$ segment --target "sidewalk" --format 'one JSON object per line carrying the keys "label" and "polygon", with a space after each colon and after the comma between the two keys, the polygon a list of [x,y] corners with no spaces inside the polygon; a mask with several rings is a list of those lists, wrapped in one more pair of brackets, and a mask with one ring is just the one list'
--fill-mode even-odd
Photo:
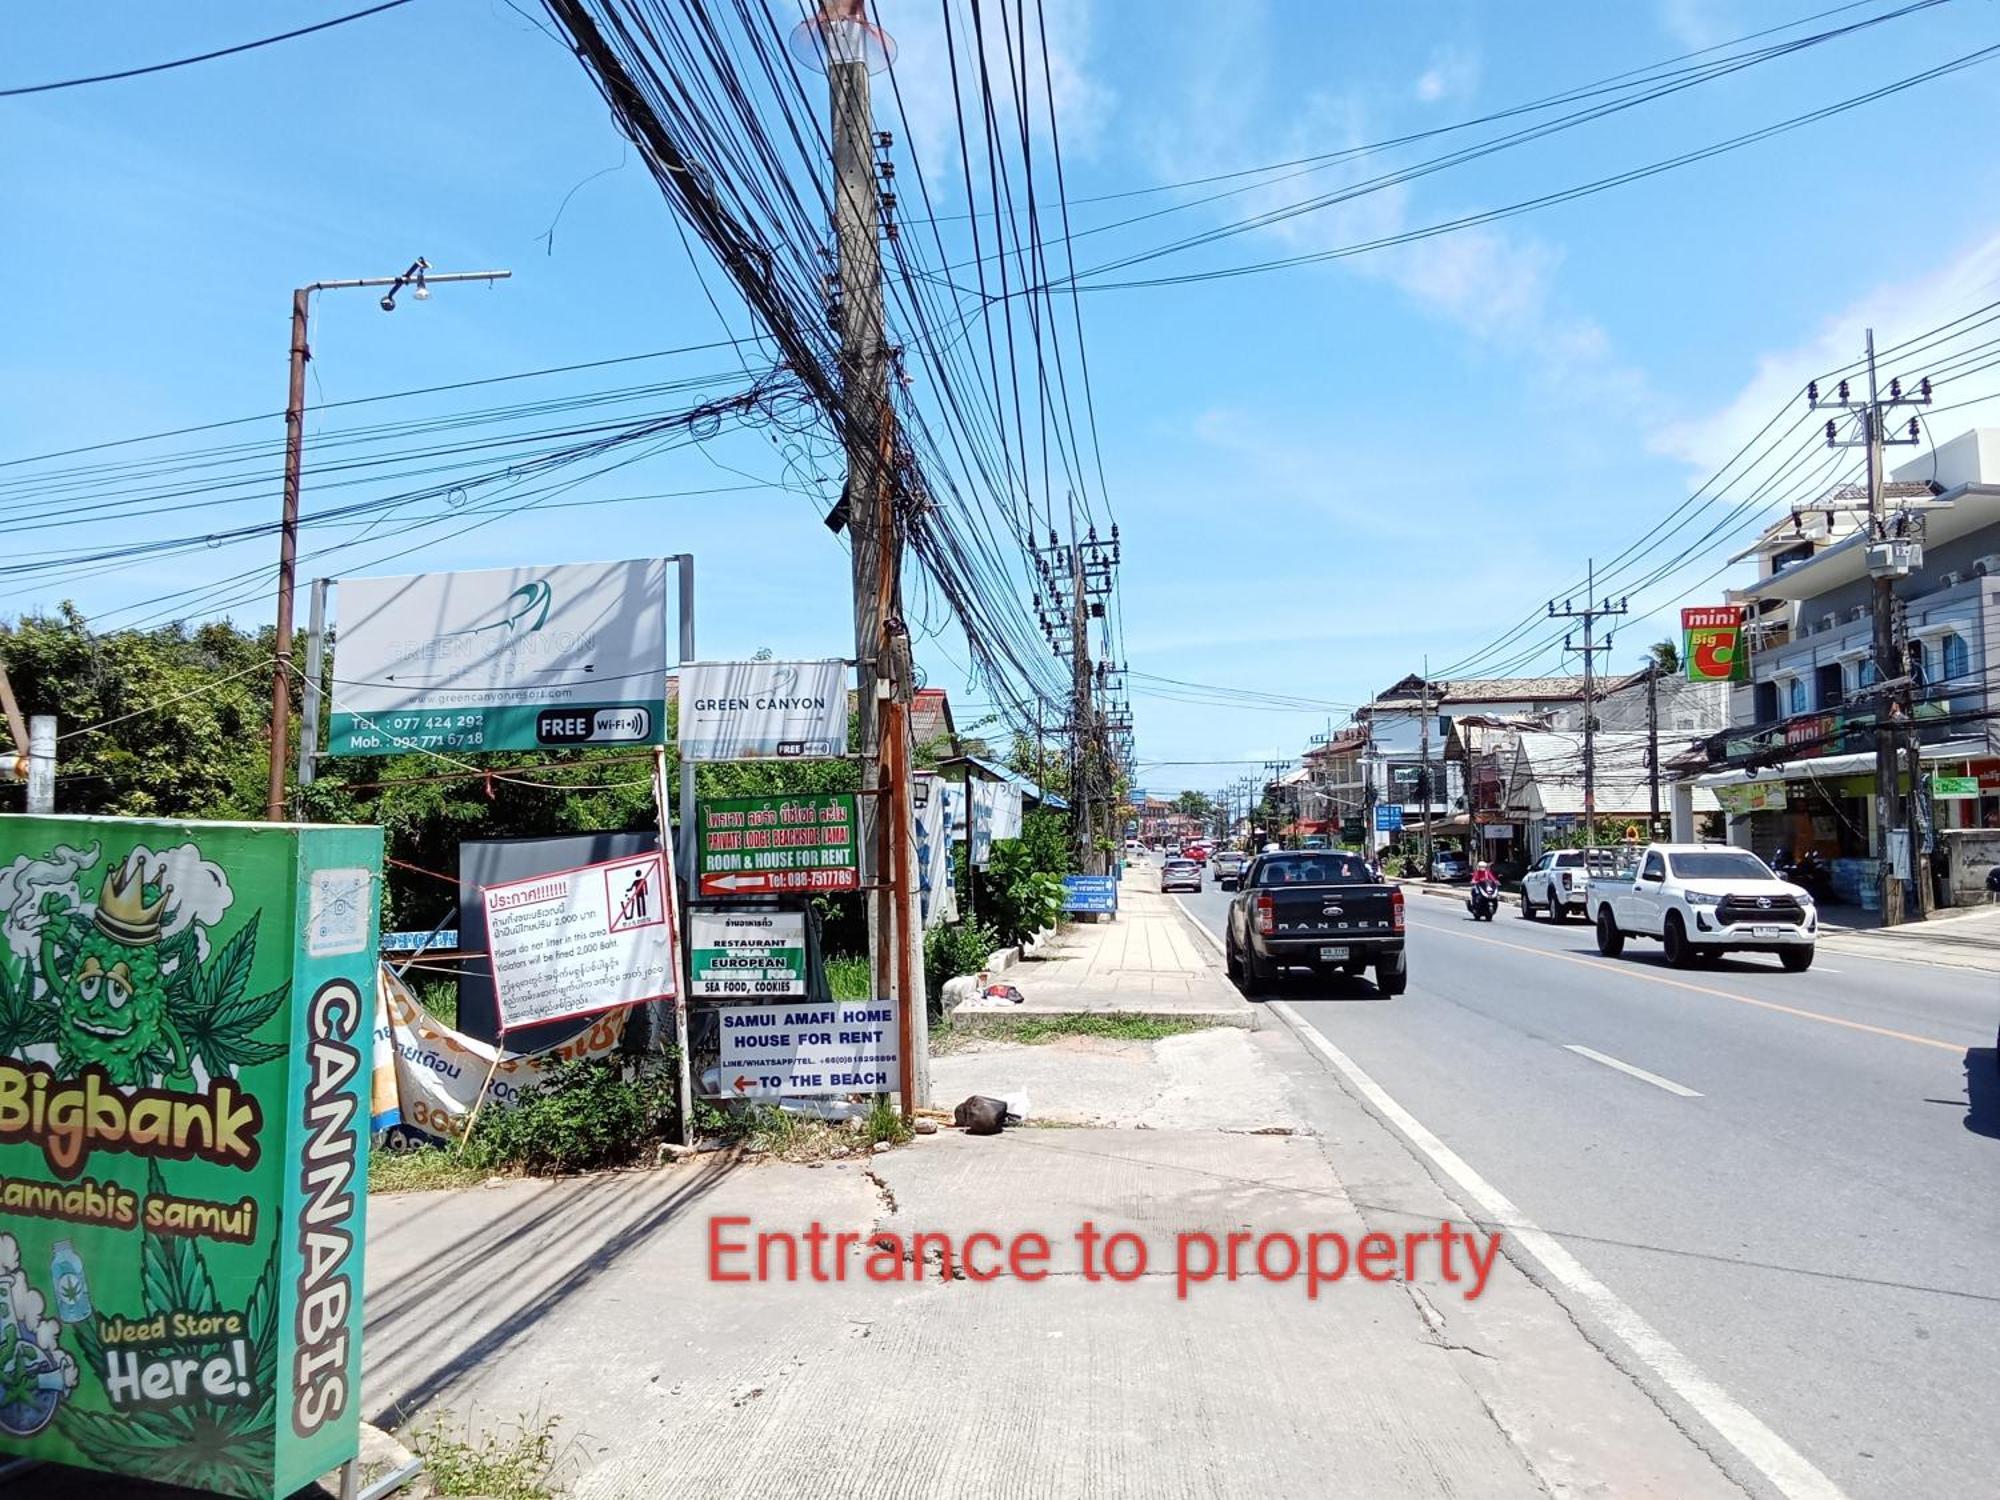
{"label": "sidewalk", "polygon": [[1094,1014],[1199,1020],[1206,1024],[1249,1027],[1253,1019],[1253,1009],[1223,973],[1175,901],[1159,891],[1157,867],[1140,864],[1127,867],[1120,889],[1120,910],[1115,920],[1073,924],[996,978],[1021,990],[1024,1003],[970,1000],[952,1009],[954,1023],[974,1030],[987,1018]]}
{"label": "sidewalk", "polygon": [[[475,1428],[505,1429],[528,1413],[561,1418],[569,1492],[580,1500],[676,1496],[1364,1494],[1394,1500],[1443,1494],[1538,1500],[1553,1494],[1717,1500],[1743,1493],[1592,1340],[1603,1340],[1531,1280],[1503,1228],[1499,1255],[1384,1123],[1274,1016],[1255,1029],[1215,1027],[1150,1043],[1079,1037],[1045,1047],[987,1040],[936,1061],[941,1079],[1036,1078],[1031,1124],[983,1139],[947,1131],[865,1159],[812,1166],[718,1160],[562,1182],[526,1181],[371,1201],[363,1416],[390,1426],[426,1411]],[[1076,929],[1044,991],[1089,1014],[1180,999],[1187,1015],[1218,1007],[1220,964],[1156,892],[1129,889],[1122,923]],[[871,1282],[853,1256],[845,1279],[788,1279],[712,1280],[712,1218],[737,1242],[763,1231],[914,1235],[1047,1237],[1046,1277],[997,1276],[914,1244],[888,1263],[915,1279]],[[1283,1262],[1281,1235],[1302,1246],[1316,1235],[1359,1248],[1370,1234],[1404,1245],[1402,1268],[1383,1281],[1348,1275],[1311,1296]],[[1488,1248],[1487,1277],[1477,1298],[1420,1241],[1447,1227]],[[1184,1234],[1244,1243],[1242,1277],[1179,1278]],[[1150,1259],[1131,1280],[1088,1271],[1078,1235],[1135,1235]],[[1123,1128],[1036,1128],[1033,1120],[1095,1117]],[[1256,1243],[1279,1245],[1259,1276]]]}

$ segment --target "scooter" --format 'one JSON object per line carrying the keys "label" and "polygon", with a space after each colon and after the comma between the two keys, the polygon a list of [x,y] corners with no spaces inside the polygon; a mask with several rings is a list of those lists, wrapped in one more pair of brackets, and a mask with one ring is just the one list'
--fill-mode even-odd
{"label": "scooter", "polygon": [[1492,921],[1499,905],[1498,887],[1475,886],[1469,891],[1466,902],[1467,908],[1477,920]]}

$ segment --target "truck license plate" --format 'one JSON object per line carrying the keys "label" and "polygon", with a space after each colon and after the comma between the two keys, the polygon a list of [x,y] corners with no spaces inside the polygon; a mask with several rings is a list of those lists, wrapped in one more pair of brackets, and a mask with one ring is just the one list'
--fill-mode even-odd
{"label": "truck license plate", "polygon": [[1784,929],[1777,926],[1754,926],[1750,929],[1752,937],[1763,938],[1773,938],[1782,935]]}
{"label": "truck license plate", "polygon": [[1349,956],[1349,948],[1345,946],[1322,946],[1320,950],[1320,959],[1324,962],[1337,962],[1346,961]]}

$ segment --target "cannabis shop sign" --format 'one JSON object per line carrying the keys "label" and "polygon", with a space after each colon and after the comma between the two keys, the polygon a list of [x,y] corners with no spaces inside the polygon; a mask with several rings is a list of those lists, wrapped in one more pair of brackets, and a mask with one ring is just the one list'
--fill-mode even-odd
{"label": "cannabis shop sign", "polygon": [[252,1498],[286,1496],[354,1455],[358,1445],[363,1223],[366,1185],[368,1048],[376,1009],[374,958],[382,847],[379,829],[11,816],[0,820],[0,1451]]}

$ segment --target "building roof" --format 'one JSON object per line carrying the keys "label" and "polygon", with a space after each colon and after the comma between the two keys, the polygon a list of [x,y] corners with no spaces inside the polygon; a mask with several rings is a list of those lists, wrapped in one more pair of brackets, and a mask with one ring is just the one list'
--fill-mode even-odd
{"label": "building roof", "polygon": [[979,771],[984,778],[1018,787],[1025,799],[1054,810],[1066,810],[1069,804],[1061,795],[1041,788],[1030,779],[995,761],[972,755],[958,755],[940,762],[941,766],[962,766]]}
{"label": "building roof", "polygon": [[[1427,685],[1422,677],[1413,675],[1392,686],[1373,703],[1355,711],[1358,718],[1372,710],[1421,711],[1427,706],[1435,712],[1466,704],[1525,702],[1580,702],[1584,693],[1584,678],[1580,675],[1503,678],[1432,679]],[[1645,678],[1643,671],[1608,675],[1597,682],[1599,696],[1617,691]]]}

